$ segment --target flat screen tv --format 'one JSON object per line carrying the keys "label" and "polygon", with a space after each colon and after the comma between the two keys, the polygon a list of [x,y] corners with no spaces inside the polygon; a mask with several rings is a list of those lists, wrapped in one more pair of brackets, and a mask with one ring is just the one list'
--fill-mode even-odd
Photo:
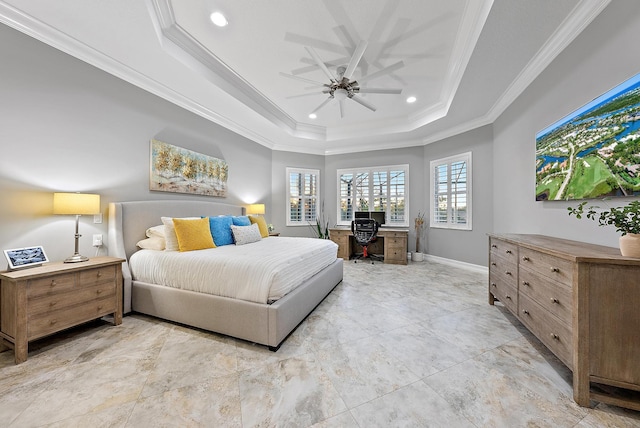
{"label": "flat screen tv", "polygon": [[584,106],[537,133],[536,138],[536,201],[589,199],[618,196],[631,196],[640,194],[640,74],[637,74]]}

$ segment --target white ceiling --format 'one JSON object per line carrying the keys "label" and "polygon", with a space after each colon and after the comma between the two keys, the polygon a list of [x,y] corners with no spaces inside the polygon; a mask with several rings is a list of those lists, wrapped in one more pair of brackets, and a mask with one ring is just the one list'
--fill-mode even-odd
{"label": "white ceiling", "polygon": [[[332,154],[426,144],[492,122],[558,54],[605,8],[609,0],[170,0],[0,0],[0,21],[270,148],[307,153]],[[335,76],[337,66],[346,66],[360,41],[368,42],[352,80],[384,70],[381,75],[362,82],[361,88],[402,89],[402,94],[357,94],[365,103],[375,106],[375,112],[352,100],[345,100],[342,118],[337,100],[330,100],[312,120],[307,115],[329,98],[322,86],[287,77],[283,73],[326,84],[330,81],[311,56],[314,51]],[[213,26],[208,16],[216,10],[224,13],[230,24],[223,28]],[[411,95],[418,99],[411,105],[404,100]],[[385,68],[398,65],[392,72],[384,73]]]}

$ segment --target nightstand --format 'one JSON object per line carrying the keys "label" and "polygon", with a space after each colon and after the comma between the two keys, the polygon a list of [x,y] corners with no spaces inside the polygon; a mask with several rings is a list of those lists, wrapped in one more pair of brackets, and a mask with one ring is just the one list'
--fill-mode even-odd
{"label": "nightstand", "polygon": [[111,257],[95,257],[86,262],[72,263],[52,262],[39,267],[0,273],[0,344],[14,349],[16,365],[27,360],[28,342],[112,313],[114,326],[122,323],[122,265],[123,259]]}

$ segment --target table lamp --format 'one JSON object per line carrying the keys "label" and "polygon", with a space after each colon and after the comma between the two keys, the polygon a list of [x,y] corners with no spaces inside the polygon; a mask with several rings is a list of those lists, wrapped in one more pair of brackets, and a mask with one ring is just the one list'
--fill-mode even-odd
{"label": "table lamp", "polygon": [[264,215],[265,213],[265,204],[250,204],[247,209],[247,214],[250,215]]}
{"label": "table lamp", "polygon": [[90,259],[79,254],[79,239],[81,236],[78,231],[79,219],[81,215],[91,215],[100,213],[100,195],[96,194],[66,193],[54,193],[53,198],[53,213],[64,215],[76,215],[75,228],[75,253],[63,261],[66,263],[84,262]]}

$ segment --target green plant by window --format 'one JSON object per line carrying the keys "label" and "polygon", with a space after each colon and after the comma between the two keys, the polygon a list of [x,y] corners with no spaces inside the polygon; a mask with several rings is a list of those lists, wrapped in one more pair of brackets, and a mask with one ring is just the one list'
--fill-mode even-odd
{"label": "green plant by window", "polygon": [[640,234],[640,201],[636,200],[623,207],[613,207],[599,213],[596,210],[597,206],[593,206],[587,207],[585,212],[585,206],[588,202],[582,202],[576,208],[568,207],[569,215],[574,215],[580,220],[584,214],[590,220],[598,221],[599,226],[606,226],[611,225],[616,227],[616,231],[624,235],[628,233],[635,234]]}

